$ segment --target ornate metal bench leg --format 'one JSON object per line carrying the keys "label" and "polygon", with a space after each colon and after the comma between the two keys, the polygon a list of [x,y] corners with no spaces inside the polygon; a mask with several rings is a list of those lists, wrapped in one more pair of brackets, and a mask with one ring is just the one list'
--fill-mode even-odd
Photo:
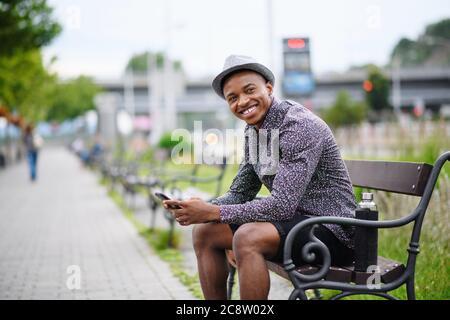
{"label": "ornate metal bench leg", "polygon": [[111,193],[114,191],[114,185],[113,178],[111,177],[108,182],[108,192]]}
{"label": "ornate metal bench leg", "polygon": [[231,300],[232,296],[232,293],[234,284],[234,280],[235,276],[236,268],[229,264],[229,272],[227,288],[227,299],[230,300]]}
{"label": "ornate metal bench leg", "polygon": [[169,219],[170,226],[169,230],[168,241],[168,246],[171,248],[175,247],[174,246],[174,224],[175,220],[171,218],[172,219]]}
{"label": "ornate metal bench leg", "polygon": [[414,278],[414,274],[412,274],[406,283],[407,294],[408,300],[416,300],[415,291]]}
{"label": "ornate metal bench leg", "polygon": [[132,189],[131,196],[131,207],[134,211],[136,208],[136,192],[133,190]]}
{"label": "ornate metal bench leg", "polygon": [[129,209],[133,209],[132,204],[131,198],[129,193],[125,188],[125,198],[127,205],[127,206]]}
{"label": "ornate metal bench leg", "polygon": [[292,293],[290,294],[289,299],[290,300],[295,300],[299,299],[300,300],[308,300],[308,299],[304,290],[300,289],[294,289]]}
{"label": "ornate metal bench leg", "polygon": [[152,231],[154,231],[156,222],[156,215],[157,205],[149,196],[149,207],[151,212],[150,229]]}
{"label": "ornate metal bench leg", "polygon": [[121,193],[122,197],[123,198],[125,199],[127,195],[126,189],[125,188],[120,180],[119,179],[121,189]]}

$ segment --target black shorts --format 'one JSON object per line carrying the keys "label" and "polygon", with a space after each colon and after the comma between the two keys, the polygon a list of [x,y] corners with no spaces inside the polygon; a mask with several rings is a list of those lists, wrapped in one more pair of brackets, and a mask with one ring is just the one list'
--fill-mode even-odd
{"label": "black shorts", "polygon": [[[335,266],[342,266],[351,265],[354,260],[354,250],[347,247],[327,228],[321,225],[315,230],[314,235],[327,246],[330,251],[331,257],[331,264]],[[293,219],[288,221],[269,222],[274,225],[278,232],[281,240],[275,257],[268,259],[271,261],[281,263],[283,262],[283,254],[285,241],[288,233],[296,224],[309,218],[309,216],[299,215]],[[305,263],[301,257],[301,248],[309,241],[309,233],[312,226],[310,226],[303,229],[296,235],[292,251],[293,262],[298,266],[306,264],[318,265],[322,264],[322,258],[319,253],[316,253],[316,260],[312,263]],[[231,224],[229,226],[234,234],[241,225]]]}

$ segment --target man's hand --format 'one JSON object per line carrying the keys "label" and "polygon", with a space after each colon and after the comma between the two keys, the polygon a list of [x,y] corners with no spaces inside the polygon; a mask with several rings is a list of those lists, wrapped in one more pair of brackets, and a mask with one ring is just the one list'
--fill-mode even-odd
{"label": "man's hand", "polygon": [[[187,226],[191,224],[196,224],[216,221],[220,221],[220,211],[219,206],[208,203],[198,198],[191,198],[188,200],[183,201],[177,200],[164,200],[163,203],[164,207],[172,213],[178,223],[183,226]],[[176,205],[181,207],[181,209],[172,209],[168,206],[174,206]]]}

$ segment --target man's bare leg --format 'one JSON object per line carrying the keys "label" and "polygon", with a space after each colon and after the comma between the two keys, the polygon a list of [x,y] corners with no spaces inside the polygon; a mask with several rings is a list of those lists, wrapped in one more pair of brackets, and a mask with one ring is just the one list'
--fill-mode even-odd
{"label": "man's bare leg", "polygon": [[276,255],[280,241],[279,233],[272,223],[257,222],[255,223],[248,223],[241,226],[234,235],[233,244],[233,251],[235,255],[237,264],[239,278],[240,292],[240,298],[243,300],[259,300],[268,298],[270,287],[270,278],[268,269],[265,260],[273,257]]}
{"label": "man's bare leg", "polygon": [[229,271],[227,261],[225,254],[225,249],[231,249],[233,236],[229,225],[225,224],[208,223],[204,224],[195,225],[193,231],[193,243],[196,255],[200,281],[202,289],[205,299],[209,300],[216,299],[226,300],[227,296],[226,283]]}

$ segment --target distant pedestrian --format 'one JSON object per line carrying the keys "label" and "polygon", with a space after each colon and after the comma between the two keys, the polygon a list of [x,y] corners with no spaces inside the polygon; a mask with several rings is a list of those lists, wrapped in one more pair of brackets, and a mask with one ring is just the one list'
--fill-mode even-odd
{"label": "distant pedestrian", "polygon": [[32,124],[28,124],[25,129],[25,133],[24,134],[23,139],[27,154],[27,158],[29,166],[30,172],[30,177],[32,181],[35,181],[37,177],[37,166],[38,152],[40,147],[42,146],[43,142],[42,138],[36,133],[34,133],[34,129]]}

